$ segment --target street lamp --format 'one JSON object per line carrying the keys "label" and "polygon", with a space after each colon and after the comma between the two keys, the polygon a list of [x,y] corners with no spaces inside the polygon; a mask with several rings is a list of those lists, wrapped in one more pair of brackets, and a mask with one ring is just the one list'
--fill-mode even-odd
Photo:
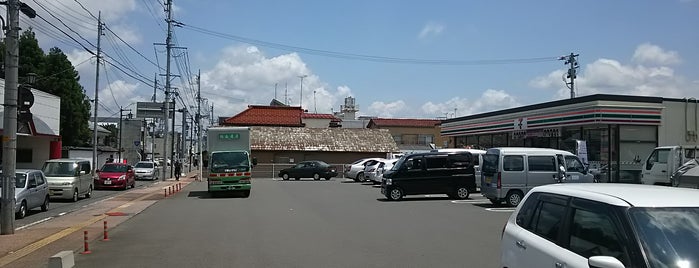
{"label": "street lamp", "polygon": [[305,75],[301,75],[297,76],[300,78],[300,106],[303,111],[302,105],[303,97],[303,80],[309,75],[307,75],[303,74]]}
{"label": "street lamp", "polygon": [[131,114],[130,109],[126,109],[120,108],[119,128],[119,139],[118,158],[120,163],[123,163],[122,154],[122,124],[123,112],[125,111],[129,111],[128,118],[129,119],[133,118],[132,117],[132,112]]}

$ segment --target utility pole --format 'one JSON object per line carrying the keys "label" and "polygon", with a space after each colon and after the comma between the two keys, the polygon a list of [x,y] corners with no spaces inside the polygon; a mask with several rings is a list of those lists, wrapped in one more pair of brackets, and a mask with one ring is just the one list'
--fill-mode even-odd
{"label": "utility pole", "polygon": [[210,125],[213,126],[215,122],[214,119],[214,105],[212,100],[211,108],[209,116]]}
{"label": "utility pole", "polygon": [[3,147],[2,176],[2,197],[0,197],[0,234],[5,235],[14,234],[15,183],[16,161],[17,135],[18,100],[17,101],[18,89],[19,43],[19,14],[20,10],[24,14],[30,18],[36,17],[36,13],[32,8],[18,0],[8,0],[2,3],[6,5],[8,22],[5,42],[6,46],[5,51],[5,81],[3,127],[2,143]]}
{"label": "utility pole", "polygon": [[171,156],[171,164],[170,177],[174,177],[174,166],[176,161],[175,152],[176,148],[175,147],[175,141],[176,133],[175,129],[176,113],[177,111],[175,110],[176,104],[176,98],[178,95],[176,88],[170,88],[174,91],[172,92],[174,96],[172,99],[173,105],[172,109],[173,113],[172,123],[172,139],[170,140],[171,152],[170,150]]}
{"label": "utility pole", "polygon": [[[578,54],[570,53],[570,55],[564,56],[559,57],[559,60],[565,60],[564,64],[569,65],[569,68],[566,75],[566,78],[563,79],[566,84],[566,85],[570,90],[570,99],[575,98],[575,92],[574,81],[577,77],[577,69],[579,68],[578,63],[576,58],[580,55]],[[570,79],[570,82],[569,82],[565,79]]]}
{"label": "utility pole", "polygon": [[101,10],[98,13],[98,21],[97,28],[98,26],[97,41],[96,66],[95,92],[94,100],[93,127],[93,144],[92,167],[91,172],[93,176],[94,176],[98,166],[97,145],[98,147],[98,108],[99,100],[98,96],[99,84],[99,73],[101,54],[101,39],[103,27],[101,20]]}
{"label": "utility pole", "polygon": [[123,126],[122,122],[123,112],[125,111],[129,111],[131,110],[121,108],[120,106],[120,110],[119,127],[119,142],[118,155],[119,163],[123,163],[122,152],[122,130]]}
{"label": "utility pole", "polygon": [[168,164],[167,166],[168,158],[168,152],[167,148],[169,131],[168,127],[170,106],[169,108],[170,88],[171,57],[172,41],[172,0],[166,0],[167,22],[166,52],[166,79],[165,83],[164,126],[164,133],[165,131],[164,139],[163,153],[164,161],[164,170],[162,179],[164,182],[167,178]]}
{"label": "utility pole", "polygon": [[197,77],[197,113],[195,117],[197,134],[197,138],[198,152],[199,156],[198,159],[198,163],[199,171],[198,178],[201,182],[203,180],[202,176],[203,176],[202,172],[204,167],[203,168],[203,163],[202,142],[201,117],[201,75],[199,69]]}
{"label": "utility pole", "polygon": [[179,159],[185,160],[186,158],[183,157],[185,152],[184,149],[186,146],[186,140],[187,134],[186,136],[187,126],[186,118],[188,112],[186,108],[182,108],[181,110],[182,114],[182,122],[180,139],[179,146],[180,147],[178,151]]}
{"label": "utility pole", "polygon": [[192,166],[193,165],[192,160],[192,149],[194,140],[192,139],[194,138],[193,135],[195,130],[194,125],[194,118],[192,117],[190,117],[191,122],[190,123],[190,143],[188,148],[189,164],[189,171],[187,172],[191,172]]}
{"label": "utility pole", "polygon": [[309,75],[300,75],[297,77],[299,77],[301,81],[300,82],[300,106],[303,111],[302,105],[303,99],[303,80]]}

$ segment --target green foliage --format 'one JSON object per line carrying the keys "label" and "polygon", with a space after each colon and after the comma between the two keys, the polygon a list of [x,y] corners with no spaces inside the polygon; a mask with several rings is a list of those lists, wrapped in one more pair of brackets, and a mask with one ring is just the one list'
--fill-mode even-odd
{"label": "green foliage", "polygon": [[[85,92],[84,88],[79,84],[79,75],[65,54],[57,47],[51,48],[47,54],[40,48],[34,33],[31,28],[22,33],[19,42],[20,55],[19,64],[19,83],[27,83],[26,78],[29,73],[37,73],[37,82],[31,87],[60,97],[60,133],[63,145],[68,146],[86,146],[91,144],[92,133],[88,126],[90,117],[91,103]],[[0,46],[4,50],[5,46],[3,42]]]}

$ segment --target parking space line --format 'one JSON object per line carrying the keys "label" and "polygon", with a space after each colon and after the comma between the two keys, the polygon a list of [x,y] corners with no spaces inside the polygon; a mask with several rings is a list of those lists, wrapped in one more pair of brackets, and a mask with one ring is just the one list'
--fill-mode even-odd
{"label": "parking space line", "polygon": [[19,227],[15,229],[17,231],[33,226],[50,220],[54,218],[52,217],[48,217],[41,220],[30,223]]}
{"label": "parking space line", "polygon": [[514,212],[515,210],[515,208],[485,208],[486,211],[497,212]]}
{"label": "parking space line", "polygon": [[490,201],[486,199],[474,199],[470,200],[452,200],[451,203],[460,204],[485,204],[490,203]]}

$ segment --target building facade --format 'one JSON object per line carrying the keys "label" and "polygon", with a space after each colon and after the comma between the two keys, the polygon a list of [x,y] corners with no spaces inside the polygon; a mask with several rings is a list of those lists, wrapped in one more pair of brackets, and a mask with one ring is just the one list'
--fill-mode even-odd
{"label": "building facade", "polygon": [[444,146],[444,140],[440,133],[440,127],[441,121],[432,119],[405,119],[383,118],[372,118],[366,128],[375,129],[387,129],[402,152],[406,153],[428,151],[434,148]]}
{"label": "building facade", "polygon": [[447,139],[448,147],[464,147],[468,146],[484,148],[501,147],[533,147],[556,148],[578,153],[580,141],[585,145],[589,167],[602,181],[638,183],[643,166],[643,162],[655,147],[667,145],[697,145],[697,134],[699,106],[696,99],[679,99],[599,94],[514,108],[450,119],[443,122],[441,132]]}

